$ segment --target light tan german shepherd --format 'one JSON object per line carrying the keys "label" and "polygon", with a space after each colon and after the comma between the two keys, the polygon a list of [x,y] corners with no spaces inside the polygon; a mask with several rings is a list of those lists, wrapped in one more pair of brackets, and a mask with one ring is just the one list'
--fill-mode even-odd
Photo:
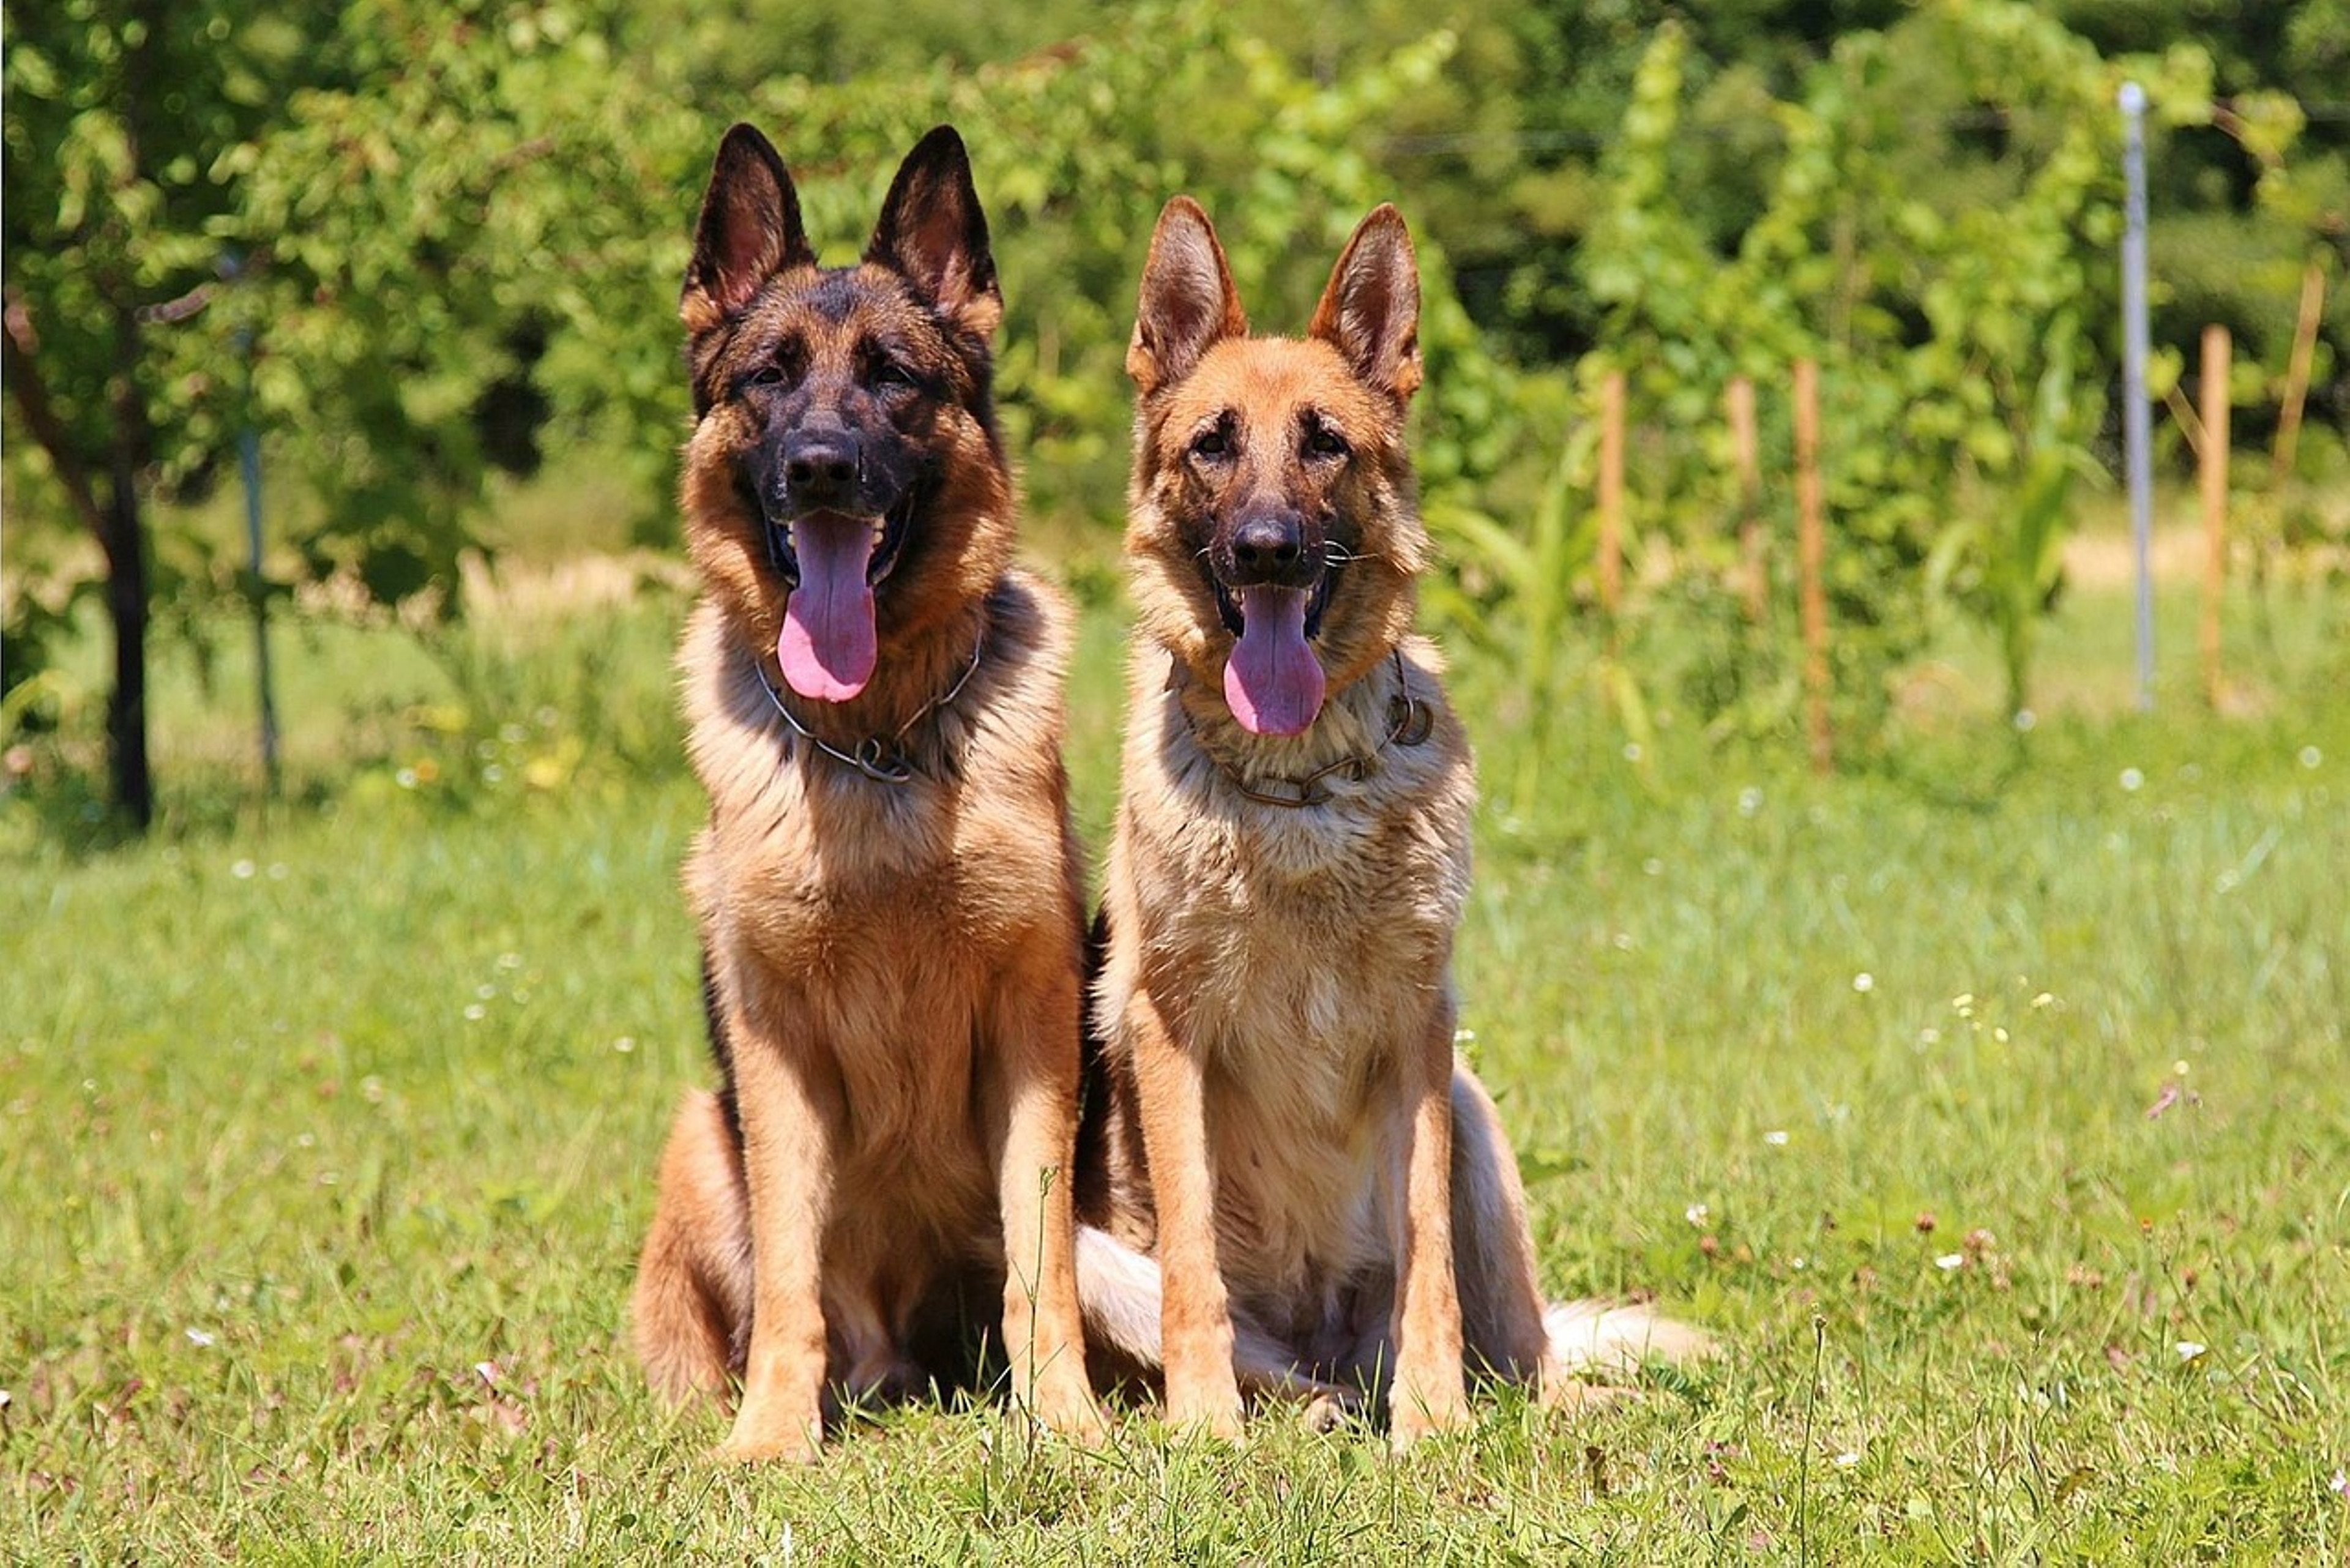
{"label": "light tan german shepherd", "polygon": [[1128,368],[1139,390],[1128,548],[1141,629],[1133,652],[1121,803],[1103,908],[1107,944],[1093,1001],[1101,1090],[1084,1132],[1078,1272],[1098,1372],[1162,1372],[1169,1418],[1231,1434],[1243,1419],[1243,1391],[1305,1395],[1325,1414],[1367,1392],[1384,1407],[1396,1447],[1466,1418],[1468,1374],[1530,1384],[1553,1402],[1581,1397],[1570,1367],[1697,1349],[1698,1335],[1638,1306],[1546,1305],[1539,1293],[1521,1182],[1491,1100],[1456,1055],[1451,947],[1470,880],[1473,762],[1430,644],[1412,633],[1415,576],[1430,560],[1406,446],[1407,403],[1420,379],[1417,265],[1404,223],[1388,205],[1366,217],[1338,261],[1305,339],[1253,337],[1213,228],[1198,204],[1180,197],[1164,209],[1149,249]]}
{"label": "light tan german shepherd", "polygon": [[910,1393],[933,1376],[916,1354],[929,1333],[951,1341],[972,1295],[996,1295],[1015,1397],[1053,1428],[1090,1434],[1101,1418],[1087,1380],[1072,1263],[1071,1161],[1080,1066],[1081,894],[1061,758],[1068,613],[1042,584],[1012,567],[1014,493],[992,410],[990,343],[1003,307],[963,143],[941,126],[901,166],[859,265],[820,268],[785,164],[756,130],[735,126],[719,150],[681,300],[696,414],[681,484],[687,542],[704,589],[679,651],[692,760],[712,804],[684,874],[702,939],[706,1005],[723,1091],[689,1094],[672,1127],[633,1300],[636,1345],[653,1385],[670,1397],[743,1391],[724,1457],[810,1459],[840,1397]]}

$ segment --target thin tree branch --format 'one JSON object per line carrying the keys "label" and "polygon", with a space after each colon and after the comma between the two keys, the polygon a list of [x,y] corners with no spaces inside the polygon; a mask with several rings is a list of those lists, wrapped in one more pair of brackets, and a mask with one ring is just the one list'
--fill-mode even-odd
{"label": "thin tree branch", "polygon": [[108,520],[95,495],[87,472],[50,400],[35,357],[36,339],[30,316],[20,296],[13,289],[7,293],[5,310],[5,330],[0,337],[0,349],[5,349],[5,378],[29,432],[48,456],[52,469],[75,508],[96,537],[104,542]]}

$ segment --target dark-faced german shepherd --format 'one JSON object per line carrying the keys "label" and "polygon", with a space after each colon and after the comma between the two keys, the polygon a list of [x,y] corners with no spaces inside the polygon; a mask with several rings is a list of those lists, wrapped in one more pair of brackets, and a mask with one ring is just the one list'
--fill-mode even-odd
{"label": "dark-faced german shepherd", "polygon": [[1241,1421],[1243,1391],[1383,1397],[1396,1445],[1465,1417],[1467,1372],[1536,1384],[1550,1399],[1576,1397],[1569,1366],[1693,1347],[1695,1336],[1637,1306],[1544,1305],[1519,1177],[1490,1099],[1454,1051],[1453,933],[1469,884],[1473,763],[1428,642],[1412,634],[1415,576],[1430,558],[1405,442],[1407,404],[1420,379],[1417,266],[1405,225],[1391,206],[1369,213],[1339,259],[1304,340],[1252,337],[1219,242],[1201,208],[1180,197],[1165,208],[1150,246],[1128,367],[1139,392],[1128,547],[1141,630],[1133,655],[1121,805],[1104,899],[1108,944],[1094,1002],[1107,1109],[1088,1122],[1079,1272],[1090,1332],[1104,1360],[1162,1368],[1170,1417],[1230,1433]]}
{"label": "dark-faced german shepherd", "polygon": [[743,1386],[726,1457],[807,1459],[816,1452],[828,1400],[919,1388],[930,1375],[909,1347],[975,1282],[1002,1294],[1002,1336],[1017,1398],[1055,1428],[1090,1433],[1101,1420],[1086,1379],[1073,1272],[1070,1166],[1079,1068],[1080,890],[1060,756],[1068,615],[1047,588],[1013,567],[1014,492],[992,413],[990,341],[1003,312],[984,223],[962,140],[942,126],[904,160],[859,265],[820,268],[784,164],[763,135],[739,124],[723,140],[681,300],[696,418],[681,481],[687,544],[703,587],[679,651],[691,758],[712,803],[684,873],[705,951],[705,992],[723,1091],[689,1095],[672,1127],[633,1300],[637,1347],[653,1385],[673,1397]]}

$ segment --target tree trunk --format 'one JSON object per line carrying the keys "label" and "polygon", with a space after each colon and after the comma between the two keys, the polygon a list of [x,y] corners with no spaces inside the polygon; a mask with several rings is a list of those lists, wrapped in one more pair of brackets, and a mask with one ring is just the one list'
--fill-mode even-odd
{"label": "tree trunk", "polygon": [[137,830],[146,832],[153,819],[153,794],[148,745],[146,638],[149,617],[148,574],[138,483],[148,444],[148,416],[138,383],[140,327],[135,309],[126,302],[116,306],[116,363],[109,461],[110,493],[100,540],[108,563],[107,601],[114,632],[114,682],[108,708],[109,754],[117,806]]}
{"label": "tree trunk", "polygon": [[[140,378],[142,345],[134,270],[127,265],[105,292],[113,305],[115,364],[111,386],[110,491],[102,542],[109,566],[107,598],[115,635],[115,681],[109,706],[109,753],[118,808],[142,835],[152,825],[154,804],[148,743],[146,637],[150,618],[148,566],[139,492],[140,476],[150,460],[152,432]],[[140,179],[159,7],[151,0],[135,0],[130,9],[138,29],[125,29],[120,92],[129,182]]]}

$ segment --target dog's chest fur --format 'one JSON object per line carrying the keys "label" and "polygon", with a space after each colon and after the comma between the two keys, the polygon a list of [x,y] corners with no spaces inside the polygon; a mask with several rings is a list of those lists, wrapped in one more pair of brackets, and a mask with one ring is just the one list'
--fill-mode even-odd
{"label": "dog's chest fur", "polygon": [[[787,731],[746,658],[693,645],[725,636],[717,616],[700,612],[687,633],[689,749],[712,807],[684,875],[706,935],[746,1008],[816,1024],[781,1030],[839,1085],[847,1132],[837,1190],[850,1210],[896,1204],[890,1194],[920,1193],[922,1212],[969,1211],[959,1246],[988,1237],[993,1180],[974,1115],[995,976],[1024,942],[1067,939],[1076,922],[1076,871],[1067,856],[1065,790],[1057,773],[1062,628],[1040,598],[1023,594],[1018,610],[998,602],[983,665],[955,701],[931,719],[913,779],[897,785],[868,779]],[[1039,904],[1058,915],[1049,934],[1038,932]]]}
{"label": "dog's chest fur", "polygon": [[[1201,746],[1170,693],[1148,732],[1130,737],[1126,800],[1113,885],[1137,888],[1136,931],[1118,931],[1104,996],[1122,985],[1147,985],[1173,1032],[1205,1061],[1206,1123],[1217,1178],[1220,1257],[1236,1295],[1295,1303],[1392,1264],[1379,1163],[1381,1124],[1393,1102],[1383,1075],[1398,1052],[1417,1044],[1448,980],[1451,938],[1468,888],[1471,762],[1456,723],[1443,715],[1423,745],[1386,750],[1364,780],[1334,780],[1329,805],[1295,810],[1250,801]],[[1384,696],[1367,689],[1353,694],[1359,732],[1374,743],[1384,724]]]}

